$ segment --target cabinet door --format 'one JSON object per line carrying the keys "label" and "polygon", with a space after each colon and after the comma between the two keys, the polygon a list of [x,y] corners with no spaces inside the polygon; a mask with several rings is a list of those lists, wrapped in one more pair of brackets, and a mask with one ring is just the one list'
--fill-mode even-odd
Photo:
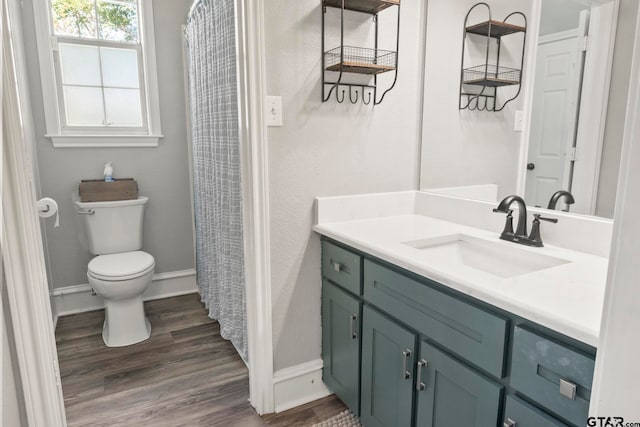
{"label": "cabinet door", "polygon": [[420,358],[415,362],[418,366],[415,386],[418,394],[417,399],[417,412],[416,425],[423,427],[484,427],[497,425],[499,416],[499,409],[502,387],[457,361],[424,341],[421,344]]}
{"label": "cabinet door", "polygon": [[359,414],[359,405],[360,401],[359,390],[360,382],[359,378],[360,368],[359,350],[360,346],[360,310],[361,304],[356,298],[325,280],[323,284],[322,301],[322,331],[323,379],[325,383],[355,414]]}
{"label": "cabinet door", "polygon": [[411,426],[413,391],[412,387],[413,371],[413,362],[415,358],[415,346],[416,336],[394,322],[365,305],[363,309],[362,381],[361,418],[363,424],[368,427],[407,427]]}

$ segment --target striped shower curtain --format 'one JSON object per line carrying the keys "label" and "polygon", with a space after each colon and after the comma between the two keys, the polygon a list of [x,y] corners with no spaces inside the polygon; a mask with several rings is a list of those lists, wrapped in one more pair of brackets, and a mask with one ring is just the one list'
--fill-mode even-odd
{"label": "striped shower curtain", "polygon": [[209,311],[209,316],[218,321],[222,337],[231,341],[246,362],[247,354],[243,229],[240,152],[234,10],[234,0],[201,0],[191,9],[186,30],[186,37],[188,49],[190,106],[192,140],[196,241],[197,282],[202,300]]}

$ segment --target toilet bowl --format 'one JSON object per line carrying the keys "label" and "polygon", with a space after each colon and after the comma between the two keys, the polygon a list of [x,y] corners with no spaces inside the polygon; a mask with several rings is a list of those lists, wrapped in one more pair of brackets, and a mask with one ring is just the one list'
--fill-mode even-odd
{"label": "toilet bowl", "polygon": [[135,251],[104,255],[100,255],[92,259],[88,265],[87,277],[94,291],[104,299],[105,305],[105,318],[102,335],[105,343],[108,347],[117,347],[131,345],[149,339],[151,331],[151,325],[145,314],[143,304],[142,295],[152,280],[155,264],[154,257],[144,251]]}
{"label": "toilet bowl", "polygon": [[154,256],[142,251],[142,238],[144,207],[148,201],[147,197],[141,196],[136,199],[98,202],[81,202],[76,199],[75,203],[85,223],[89,251],[96,256],[88,264],[87,277],[95,292],[105,300],[105,317],[102,336],[107,347],[117,347],[130,345],[149,339],[151,331],[151,324],[145,315],[142,295],[152,280],[155,264]]}

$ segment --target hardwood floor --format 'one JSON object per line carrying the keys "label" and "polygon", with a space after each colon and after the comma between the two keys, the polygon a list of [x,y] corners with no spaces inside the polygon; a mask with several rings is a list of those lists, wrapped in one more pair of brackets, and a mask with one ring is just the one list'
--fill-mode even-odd
{"label": "hardwood floor", "polygon": [[269,414],[262,417],[266,424],[270,426],[284,427],[291,426],[309,426],[326,420],[344,411],[347,407],[335,395],[331,395],[324,398],[278,414]]}
{"label": "hardwood floor", "polygon": [[210,320],[196,293],[183,296],[147,302],[144,307],[152,326],[152,335],[149,340],[129,347],[109,348],[104,345],[101,335],[104,314],[102,310],[61,317],[56,328],[56,337],[68,426],[243,426],[249,427],[267,425],[284,426],[307,426],[324,420],[344,410],[344,405],[333,396],[275,415],[259,417],[249,404],[248,371],[230,342],[220,338],[218,322]]}

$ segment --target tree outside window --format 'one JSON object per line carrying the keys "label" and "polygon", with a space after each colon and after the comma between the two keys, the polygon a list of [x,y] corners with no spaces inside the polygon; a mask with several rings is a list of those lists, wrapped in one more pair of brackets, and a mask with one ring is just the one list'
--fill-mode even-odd
{"label": "tree outside window", "polygon": [[138,21],[137,4],[135,0],[103,0],[99,1],[83,0],[51,0],[55,35],[107,40],[119,42],[138,43]]}

